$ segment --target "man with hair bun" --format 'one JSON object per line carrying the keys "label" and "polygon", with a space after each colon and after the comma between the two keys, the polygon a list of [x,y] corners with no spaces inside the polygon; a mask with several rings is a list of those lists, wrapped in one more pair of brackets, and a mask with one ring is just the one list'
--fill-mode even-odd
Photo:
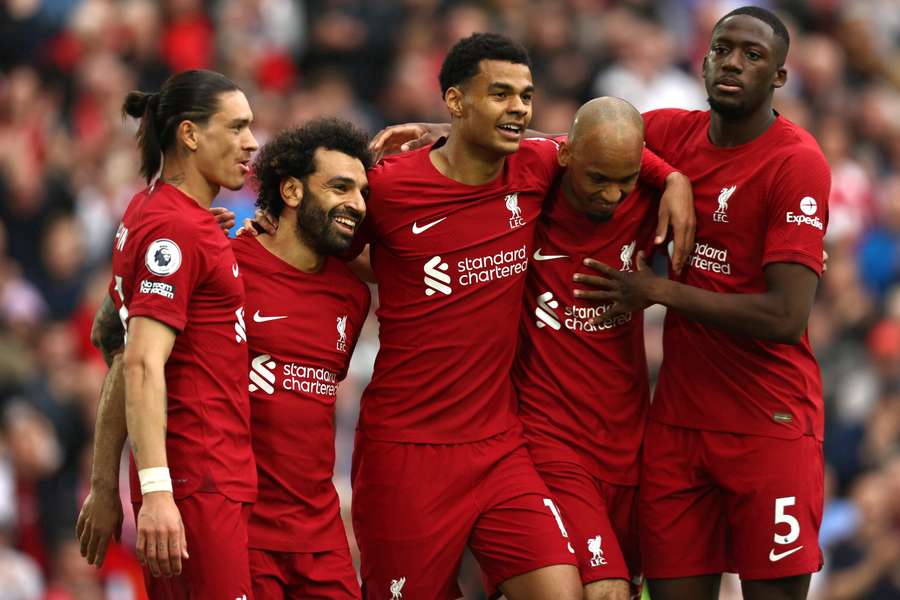
{"label": "man with hair bun", "polygon": [[150,186],[131,199],[114,240],[110,293],[96,317],[92,337],[110,358],[127,334],[123,358],[116,358],[105,383],[98,414],[91,493],[76,525],[84,553],[100,564],[115,519],[104,519],[104,507],[119,517],[117,485],[119,455],[127,432],[133,452],[132,495],[138,528],[137,555],[143,565],[150,599],[213,598],[251,598],[247,525],[251,504],[256,498],[256,471],[250,441],[250,409],[247,394],[247,353],[243,286],[233,251],[209,209],[220,188],[239,189],[244,184],[257,143],[250,130],[253,115],[245,96],[236,85],[218,72],[194,70],[173,75],[158,93],[129,92],[122,112],[140,120],[141,172]]}

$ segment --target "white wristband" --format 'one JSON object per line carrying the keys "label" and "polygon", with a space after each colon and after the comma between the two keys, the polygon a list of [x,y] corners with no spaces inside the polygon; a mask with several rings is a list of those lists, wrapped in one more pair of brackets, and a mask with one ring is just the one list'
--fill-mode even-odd
{"label": "white wristband", "polygon": [[173,492],[172,483],[168,467],[155,467],[143,469],[138,471],[138,475],[140,482],[142,495],[148,493],[162,491]]}

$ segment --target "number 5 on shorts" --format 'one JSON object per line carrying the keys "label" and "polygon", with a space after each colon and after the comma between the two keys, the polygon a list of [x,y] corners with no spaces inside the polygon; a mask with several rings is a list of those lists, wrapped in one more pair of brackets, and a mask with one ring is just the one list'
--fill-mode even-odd
{"label": "number 5 on shorts", "polygon": [[776,533],[774,535],[774,543],[784,545],[790,544],[797,540],[800,534],[800,522],[793,516],[785,513],[785,508],[796,504],[796,496],[775,498],[775,525],[783,523],[788,525],[789,530],[787,534],[783,536]]}

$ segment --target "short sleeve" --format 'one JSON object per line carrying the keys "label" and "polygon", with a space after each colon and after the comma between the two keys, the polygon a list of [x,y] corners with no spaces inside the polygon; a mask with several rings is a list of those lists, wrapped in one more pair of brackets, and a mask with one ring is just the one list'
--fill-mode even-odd
{"label": "short sleeve", "polygon": [[665,180],[668,175],[676,171],[676,169],[670,165],[647,147],[643,148],[642,155],[641,168],[639,177],[641,181],[659,190],[665,189]]}
{"label": "short sleeve", "polygon": [[133,288],[130,295],[129,317],[139,316],[148,317],[166,324],[180,332],[186,325],[190,299],[204,274],[208,271],[209,260],[202,244],[197,241],[203,233],[194,230],[186,223],[174,220],[151,229],[135,249]]}
{"label": "short sleeve", "polygon": [[560,146],[560,142],[566,138],[565,137],[541,138],[529,138],[523,143],[528,143],[537,156],[537,161],[540,165],[545,179],[544,182],[548,187],[561,174],[563,169],[559,163],[558,158],[558,151]]}
{"label": "short sleeve", "polygon": [[788,155],[774,182],[767,209],[767,227],[763,258],[763,265],[779,262],[799,263],[812,269],[817,275],[821,275],[823,264],[823,240],[828,221],[828,199],[830,195],[831,179],[830,170],[824,157],[817,148],[803,147]]}

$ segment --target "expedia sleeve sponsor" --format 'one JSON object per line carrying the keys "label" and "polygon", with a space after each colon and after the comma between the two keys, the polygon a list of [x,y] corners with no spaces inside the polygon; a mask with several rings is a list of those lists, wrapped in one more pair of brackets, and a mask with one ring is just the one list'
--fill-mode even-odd
{"label": "expedia sleeve sponsor", "polygon": [[143,280],[140,282],[139,293],[144,294],[152,294],[159,295],[168,299],[174,299],[175,286],[171,284],[155,281]]}

